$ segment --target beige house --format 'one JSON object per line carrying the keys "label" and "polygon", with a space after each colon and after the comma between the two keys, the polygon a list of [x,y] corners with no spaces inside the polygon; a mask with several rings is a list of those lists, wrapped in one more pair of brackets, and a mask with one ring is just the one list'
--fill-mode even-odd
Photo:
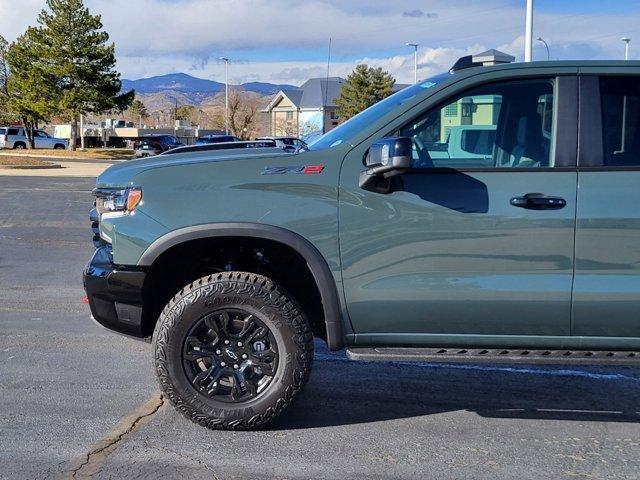
{"label": "beige house", "polygon": [[440,139],[445,142],[452,126],[469,125],[497,125],[498,116],[500,109],[501,101],[501,97],[490,95],[484,95],[480,96],[465,97],[442,108],[440,114]]}
{"label": "beige house", "polygon": [[274,136],[296,136],[302,138],[307,138],[314,135],[326,133],[338,125],[337,107],[336,102],[345,80],[339,77],[331,77],[327,78],[312,78],[296,89],[282,90],[277,93],[264,111],[269,117],[269,126],[270,134]]}

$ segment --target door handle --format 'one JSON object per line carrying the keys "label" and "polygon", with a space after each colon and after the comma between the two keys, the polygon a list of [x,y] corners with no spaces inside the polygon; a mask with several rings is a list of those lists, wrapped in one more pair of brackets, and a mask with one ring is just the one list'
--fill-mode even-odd
{"label": "door handle", "polygon": [[561,209],[566,206],[566,200],[560,197],[547,196],[540,193],[530,193],[520,197],[515,197],[511,198],[510,203],[511,205],[516,207],[534,210]]}

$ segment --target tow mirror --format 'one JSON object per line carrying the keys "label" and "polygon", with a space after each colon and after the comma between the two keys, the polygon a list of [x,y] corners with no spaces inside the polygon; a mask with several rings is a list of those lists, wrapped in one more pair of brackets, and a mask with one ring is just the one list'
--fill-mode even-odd
{"label": "tow mirror", "polygon": [[371,146],[365,158],[365,165],[367,169],[360,173],[359,184],[360,188],[371,190],[380,190],[381,184],[387,184],[386,179],[404,172],[411,168],[412,164],[412,154],[413,144],[411,139],[407,137],[391,137],[378,140]]}

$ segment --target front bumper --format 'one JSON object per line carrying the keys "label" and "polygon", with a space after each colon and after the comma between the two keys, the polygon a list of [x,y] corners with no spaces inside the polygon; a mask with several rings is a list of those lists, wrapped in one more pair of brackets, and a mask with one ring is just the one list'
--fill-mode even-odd
{"label": "front bumper", "polygon": [[99,323],[105,327],[116,332],[142,338],[142,289],[146,275],[145,271],[138,269],[120,267],[112,264],[111,248],[108,244],[96,249],[92,258],[83,273],[83,281],[93,318]]}

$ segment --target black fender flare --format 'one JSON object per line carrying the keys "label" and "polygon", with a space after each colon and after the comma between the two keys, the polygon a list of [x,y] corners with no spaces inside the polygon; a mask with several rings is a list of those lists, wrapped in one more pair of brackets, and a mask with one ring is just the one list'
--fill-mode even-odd
{"label": "black fender flare", "polygon": [[143,253],[136,265],[142,267],[149,267],[166,251],[172,247],[192,240],[221,237],[236,237],[257,238],[275,241],[283,244],[295,250],[307,263],[319,290],[324,313],[327,333],[327,343],[330,350],[340,350],[344,344],[343,328],[341,311],[337,288],[331,271],[325,259],[315,246],[302,236],[285,228],[262,224],[239,222],[229,222],[197,225],[182,228],[172,231],[155,240]]}

